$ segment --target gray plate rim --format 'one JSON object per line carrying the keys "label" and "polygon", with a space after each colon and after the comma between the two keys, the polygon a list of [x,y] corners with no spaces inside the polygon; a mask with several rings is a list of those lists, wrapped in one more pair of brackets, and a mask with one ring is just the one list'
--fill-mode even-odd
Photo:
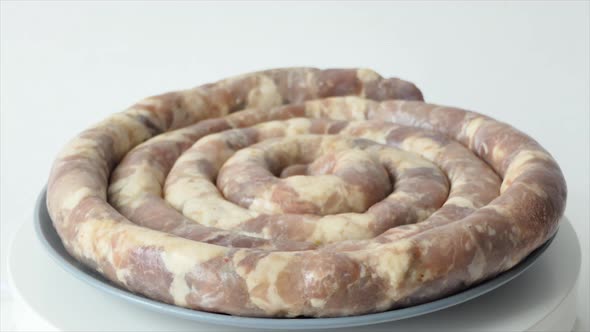
{"label": "gray plate rim", "polygon": [[46,188],[43,188],[36,201],[34,212],[35,233],[51,258],[63,269],[75,277],[99,290],[149,310],[180,318],[208,324],[261,329],[323,329],[364,326],[400,320],[427,314],[460,304],[485,294],[507,283],[521,274],[531,267],[546,250],[554,239],[557,231],[552,237],[513,268],[500,274],[495,277],[455,294],[430,302],[409,307],[377,313],[346,317],[320,318],[267,318],[243,317],[188,309],[156,301],[131,292],[112,284],[96,272],[86,267],[73,258],[65,249],[57,233],[49,216],[46,205]]}

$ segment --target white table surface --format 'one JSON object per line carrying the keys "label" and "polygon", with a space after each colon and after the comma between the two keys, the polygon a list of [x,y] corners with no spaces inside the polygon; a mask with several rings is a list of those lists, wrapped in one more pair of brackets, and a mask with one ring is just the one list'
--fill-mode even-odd
{"label": "white table surface", "polygon": [[272,67],[302,65],[322,67],[371,67],[386,76],[397,76],[416,82],[428,101],[475,110],[509,123],[533,136],[554,155],[563,169],[569,188],[567,213],[579,237],[583,252],[578,307],[579,330],[589,331],[589,207],[590,23],[590,6],[588,2],[454,3],[430,2],[408,3],[227,3],[222,4],[177,2],[116,3],[112,2],[2,2],[0,6],[0,50],[1,180],[0,209],[2,330],[10,327],[4,308],[11,302],[12,295],[6,283],[6,258],[8,240],[31,210],[36,194],[45,182],[51,162],[60,147],[77,132],[145,96],[213,81],[233,74]]}

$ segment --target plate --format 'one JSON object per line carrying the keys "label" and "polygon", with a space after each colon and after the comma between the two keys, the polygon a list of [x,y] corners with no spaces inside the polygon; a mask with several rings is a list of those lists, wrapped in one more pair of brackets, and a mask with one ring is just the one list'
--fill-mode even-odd
{"label": "plate", "polygon": [[46,205],[46,189],[43,189],[36,202],[34,216],[35,229],[37,236],[53,260],[65,270],[80,280],[104,292],[144,308],[179,318],[210,324],[261,329],[296,329],[300,330],[338,328],[370,325],[399,320],[423,315],[450,307],[470,300],[485,294],[507,283],[527,270],[547,249],[555,237],[555,234],[546,242],[513,268],[477,285],[447,297],[419,305],[377,313],[347,317],[321,318],[262,318],[244,317],[193,310],[172,305],[153,300],[131,292],[111,283],[95,271],[88,268],[73,258],[65,249],[53,225],[48,213]]}

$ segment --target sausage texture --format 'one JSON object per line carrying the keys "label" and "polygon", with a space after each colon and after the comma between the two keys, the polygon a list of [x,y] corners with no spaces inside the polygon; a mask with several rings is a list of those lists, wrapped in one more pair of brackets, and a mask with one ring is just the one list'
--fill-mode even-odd
{"label": "sausage texture", "polygon": [[113,282],[132,291],[157,300],[194,309],[238,315],[266,317],[323,317],[356,315],[422,303],[454,293],[513,267],[554,234],[564,210],[567,190],[563,176],[553,157],[530,137],[508,125],[475,112],[424,103],[421,92],[411,83],[394,78],[387,79],[368,69],[341,69],[285,68],[246,74],[190,89],[148,98],[82,132],[67,144],[55,160],[48,183],[47,204],[53,223],[69,253]]}

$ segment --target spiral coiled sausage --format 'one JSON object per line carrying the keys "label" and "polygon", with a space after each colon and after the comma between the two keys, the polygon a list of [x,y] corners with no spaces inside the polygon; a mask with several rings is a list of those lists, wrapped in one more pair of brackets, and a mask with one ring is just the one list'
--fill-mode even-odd
{"label": "spiral coiled sausage", "polygon": [[274,317],[358,315],[426,302],[456,292],[513,267],[554,234],[566,202],[566,184],[557,163],[537,142],[512,127],[478,113],[424,103],[421,92],[412,84],[398,79],[385,79],[368,69],[339,69],[285,68],[242,75],[192,89],[150,97],[109,118],[76,136],[60,153],[53,165],[48,185],[47,204],[53,223],[68,252],[118,285],[151,298],[194,309],[248,316]]}

